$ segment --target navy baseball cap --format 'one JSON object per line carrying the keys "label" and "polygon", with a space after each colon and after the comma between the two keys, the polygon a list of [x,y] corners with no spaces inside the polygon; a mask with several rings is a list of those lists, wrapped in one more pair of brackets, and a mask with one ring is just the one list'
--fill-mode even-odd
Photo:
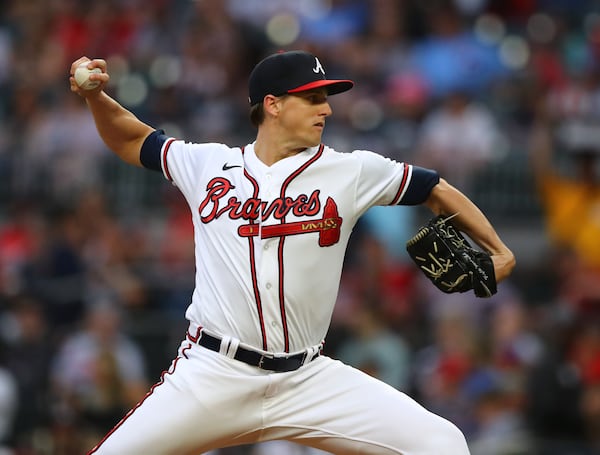
{"label": "navy baseball cap", "polygon": [[351,89],[355,83],[350,80],[334,80],[326,78],[324,69],[317,57],[308,52],[302,51],[288,51],[274,54],[267,57],[258,63],[250,74],[249,83],[249,101],[251,105],[262,102],[265,96],[269,94],[277,96],[323,87],[327,88],[328,95],[334,95]]}

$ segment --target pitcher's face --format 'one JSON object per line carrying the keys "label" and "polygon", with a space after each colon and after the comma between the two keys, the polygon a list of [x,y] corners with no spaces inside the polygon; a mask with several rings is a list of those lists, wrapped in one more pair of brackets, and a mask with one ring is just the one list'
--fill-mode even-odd
{"label": "pitcher's face", "polygon": [[321,143],[321,139],[325,124],[325,119],[333,113],[327,99],[327,91],[324,89],[316,89],[287,95],[281,98],[281,109],[279,118],[280,124],[288,132],[289,136],[298,147],[303,148],[316,146]]}

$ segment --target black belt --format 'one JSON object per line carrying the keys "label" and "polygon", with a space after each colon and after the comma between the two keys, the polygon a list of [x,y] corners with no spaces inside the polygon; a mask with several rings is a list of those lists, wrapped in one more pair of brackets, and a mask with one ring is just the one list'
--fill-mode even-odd
{"label": "black belt", "polygon": [[[277,357],[266,355],[256,351],[251,350],[238,346],[235,354],[233,358],[246,364],[266,370],[278,372],[283,372],[294,371],[304,364],[308,353],[304,352],[285,357]],[[222,340],[203,331],[197,342],[199,345],[216,352],[220,352],[220,349]],[[312,361],[321,354],[318,350],[309,361]]]}

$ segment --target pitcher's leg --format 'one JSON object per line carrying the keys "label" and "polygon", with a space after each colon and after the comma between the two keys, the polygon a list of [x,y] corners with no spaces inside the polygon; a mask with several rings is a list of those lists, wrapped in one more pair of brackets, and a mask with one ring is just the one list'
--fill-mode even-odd
{"label": "pitcher's leg", "polygon": [[244,376],[243,372],[238,372],[236,362],[221,355],[189,343],[184,343],[180,349],[180,354],[159,382],[139,405],[134,408],[88,455],[189,455],[196,455],[214,448],[245,443],[240,437],[250,438],[253,429],[260,427],[260,391],[265,378],[258,376]]}
{"label": "pitcher's leg", "polygon": [[195,428],[185,428],[196,420],[195,426],[198,426],[196,406],[190,396],[181,392],[172,382],[168,373],[152,390],[142,402],[128,413],[116,427],[91,451],[89,455],[116,455],[125,453],[134,455],[150,453],[163,454],[179,453],[184,454],[183,448],[188,444],[187,437],[194,434]]}
{"label": "pitcher's leg", "polygon": [[269,404],[267,416],[273,420],[265,422],[266,426],[273,424],[267,435],[271,437],[288,439],[340,455],[345,454],[372,454],[433,455],[468,455],[469,451],[463,434],[454,424],[430,412],[406,395],[356,369],[325,357],[316,360],[301,370],[301,374],[282,379],[280,386],[281,393]]}

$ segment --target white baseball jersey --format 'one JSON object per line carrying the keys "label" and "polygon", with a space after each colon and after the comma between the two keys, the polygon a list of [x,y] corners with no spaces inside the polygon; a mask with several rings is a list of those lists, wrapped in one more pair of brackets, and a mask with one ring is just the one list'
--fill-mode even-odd
{"label": "white baseball jersey", "polygon": [[[439,178],[435,172],[393,161],[367,151],[339,153],[325,146],[314,147],[267,167],[255,155],[253,145],[234,149],[221,144],[191,144],[175,140],[155,131],[145,142],[140,157],[144,166],[161,171],[182,190],[191,208],[195,232],[197,265],[196,288],[186,314],[192,328],[203,327],[206,333],[190,332],[182,342],[176,358],[147,395],[90,452],[98,455],[200,453],[222,447],[280,439],[286,439],[333,453],[432,455],[469,455],[465,437],[453,424],[430,412],[403,393],[365,373],[324,355],[312,356],[297,369],[275,372],[238,361],[228,347],[240,341],[259,349],[275,353],[309,351],[324,339],[336,298],[345,248],[356,220],[372,205],[413,204],[424,201]],[[221,337],[218,353],[199,344],[209,331]]]}
{"label": "white baseball jersey", "polygon": [[324,145],[311,148],[267,166],[256,157],[252,143],[240,149],[216,143],[198,144],[189,143],[160,135],[161,170],[183,193],[191,209],[195,235],[196,274],[194,294],[185,315],[190,321],[218,335],[230,336],[258,349],[275,353],[294,353],[322,343],[328,329],[336,299],[345,251],[352,230],[359,217],[371,206],[403,203],[407,192],[412,187],[414,203],[422,202],[433,185],[422,181],[437,175],[430,171],[413,186],[413,165],[395,162],[369,151],[340,153]]}

